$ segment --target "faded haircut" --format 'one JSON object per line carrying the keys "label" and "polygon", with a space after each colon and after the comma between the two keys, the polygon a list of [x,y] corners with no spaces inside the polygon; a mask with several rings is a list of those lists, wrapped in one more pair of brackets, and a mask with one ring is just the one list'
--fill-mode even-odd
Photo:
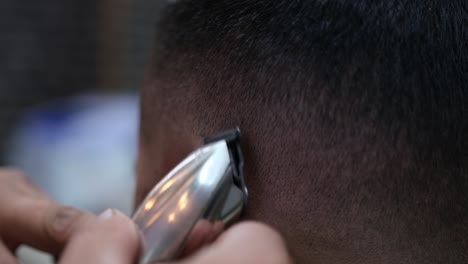
{"label": "faded haircut", "polygon": [[[156,41],[150,77],[156,83],[144,89],[142,95],[142,134],[147,137],[157,118],[169,118],[175,112],[186,114],[186,124],[201,133],[202,126],[223,127],[224,116],[229,116],[242,126],[267,126],[282,145],[271,144],[270,150],[295,144],[299,162],[288,161],[303,173],[301,180],[310,190],[311,198],[302,202],[311,216],[294,215],[308,226],[313,224],[321,210],[343,226],[342,236],[354,241],[366,240],[369,232],[378,233],[382,241],[393,239],[390,246],[374,237],[375,247],[370,252],[385,244],[389,255],[411,248],[410,252],[399,256],[400,263],[407,262],[459,263],[466,261],[468,246],[468,92],[468,1],[322,0],[299,1],[289,0],[242,0],[234,1],[214,0],[186,1],[182,0],[167,4],[157,26]],[[364,261],[366,249],[355,241],[356,256],[348,261]],[[298,145],[294,138],[296,130],[301,130],[302,143]],[[347,228],[355,228],[352,234],[363,233],[362,237],[345,234]],[[156,117],[151,114],[166,107],[171,109]],[[304,228],[304,237],[312,237],[315,231]],[[310,168],[311,176],[302,172]],[[315,197],[324,205],[319,206]]]}

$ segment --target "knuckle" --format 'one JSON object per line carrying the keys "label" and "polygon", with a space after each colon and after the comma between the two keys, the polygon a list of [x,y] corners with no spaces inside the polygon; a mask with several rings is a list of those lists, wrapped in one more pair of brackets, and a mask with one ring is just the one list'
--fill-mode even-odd
{"label": "knuckle", "polygon": [[84,223],[89,216],[84,212],[72,207],[59,205],[60,206],[53,206],[49,213],[47,215],[48,219],[46,219],[46,232],[51,239],[59,243],[63,243],[67,241],[79,226]]}

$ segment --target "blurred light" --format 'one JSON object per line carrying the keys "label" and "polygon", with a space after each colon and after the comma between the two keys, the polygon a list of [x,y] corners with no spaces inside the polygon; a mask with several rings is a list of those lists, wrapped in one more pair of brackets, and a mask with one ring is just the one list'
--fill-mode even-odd
{"label": "blurred light", "polygon": [[155,197],[149,200],[145,203],[144,208],[146,211],[151,209],[154,206],[156,199]]}
{"label": "blurred light", "polygon": [[176,178],[173,178],[169,180],[164,184],[159,192],[160,193],[162,193],[168,189],[173,185],[176,180]]}
{"label": "blurred light", "polygon": [[173,222],[175,219],[175,213],[171,213],[168,218],[168,220],[169,222]]}
{"label": "blurred light", "polygon": [[179,202],[179,210],[184,210],[186,208],[187,204],[188,191],[187,193],[187,191],[180,197]]}
{"label": "blurred light", "polygon": [[163,212],[162,210],[158,210],[148,221],[145,225],[145,228],[147,228],[153,224],[161,215]]}

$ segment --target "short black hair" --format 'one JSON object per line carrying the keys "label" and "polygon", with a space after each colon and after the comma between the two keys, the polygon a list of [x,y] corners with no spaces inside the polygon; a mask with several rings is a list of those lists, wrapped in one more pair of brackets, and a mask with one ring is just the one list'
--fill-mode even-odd
{"label": "short black hair", "polygon": [[[268,100],[299,97],[307,102],[315,102],[325,88],[327,96],[346,101],[335,107],[346,108],[361,117],[381,122],[384,127],[399,123],[405,125],[415,142],[428,141],[432,143],[454,141],[461,144],[465,135],[457,133],[453,135],[449,131],[459,131],[468,123],[466,116],[468,68],[468,28],[467,2],[462,0],[445,3],[434,1],[365,1],[361,0],[269,1],[207,1],[182,1],[168,5],[157,31],[158,40],[155,54],[161,66],[156,72],[161,74],[167,62],[177,60],[193,71],[211,64],[218,74],[223,71],[260,78],[265,75],[272,80],[263,91]],[[303,82],[299,91],[287,88],[293,82]],[[263,88],[244,85],[246,92]],[[223,88],[206,86],[206,90]]]}
{"label": "short black hair", "polygon": [[[240,124],[248,122],[249,115],[274,115],[274,127],[290,131],[292,127],[300,127],[305,135],[321,126],[320,151],[349,151],[331,156],[334,168],[325,172],[330,180],[348,191],[352,201],[380,214],[381,226],[392,221],[400,221],[386,216],[402,215],[407,223],[398,226],[401,239],[412,237],[424,244],[419,252],[442,251],[446,249],[445,256],[433,262],[458,263],[466,258],[468,229],[468,153],[468,0],[440,1],[346,0],[237,0],[181,0],[168,3],[158,24],[151,78],[160,80],[166,88],[159,88],[160,104],[154,105],[155,92],[150,89],[143,90],[143,122],[152,108],[176,103],[188,113],[201,113],[193,118],[195,123],[208,123],[223,119],[221,115],[231,114]],[[431,240],[431,229],[437,237],[439,228],[444,235],[441,240]],[[409,261],[424,260],[424,256],[405,259]],[[340,163],[340,156],[348,161]]]}

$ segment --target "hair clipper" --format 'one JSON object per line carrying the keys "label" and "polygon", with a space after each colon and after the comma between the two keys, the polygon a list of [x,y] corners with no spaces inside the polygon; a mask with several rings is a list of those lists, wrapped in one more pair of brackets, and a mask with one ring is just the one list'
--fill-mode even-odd
{"label": "hair clipper", "polygon": [[176,259],[183,248],[188,236],[198,221],[204,219],[211,221],[221,221],[228,225],[237,219],[246,207],[248,193],[243,176],[243,158],[239,143],[240,132],[238,128],[220,134],[206,138],[203,146],[193,152],[181,162],[171,171],[154,187],[134,214],[133,219],[143,235],[143,252],[139,263],[151,263],[159,261],[168,261]]}

